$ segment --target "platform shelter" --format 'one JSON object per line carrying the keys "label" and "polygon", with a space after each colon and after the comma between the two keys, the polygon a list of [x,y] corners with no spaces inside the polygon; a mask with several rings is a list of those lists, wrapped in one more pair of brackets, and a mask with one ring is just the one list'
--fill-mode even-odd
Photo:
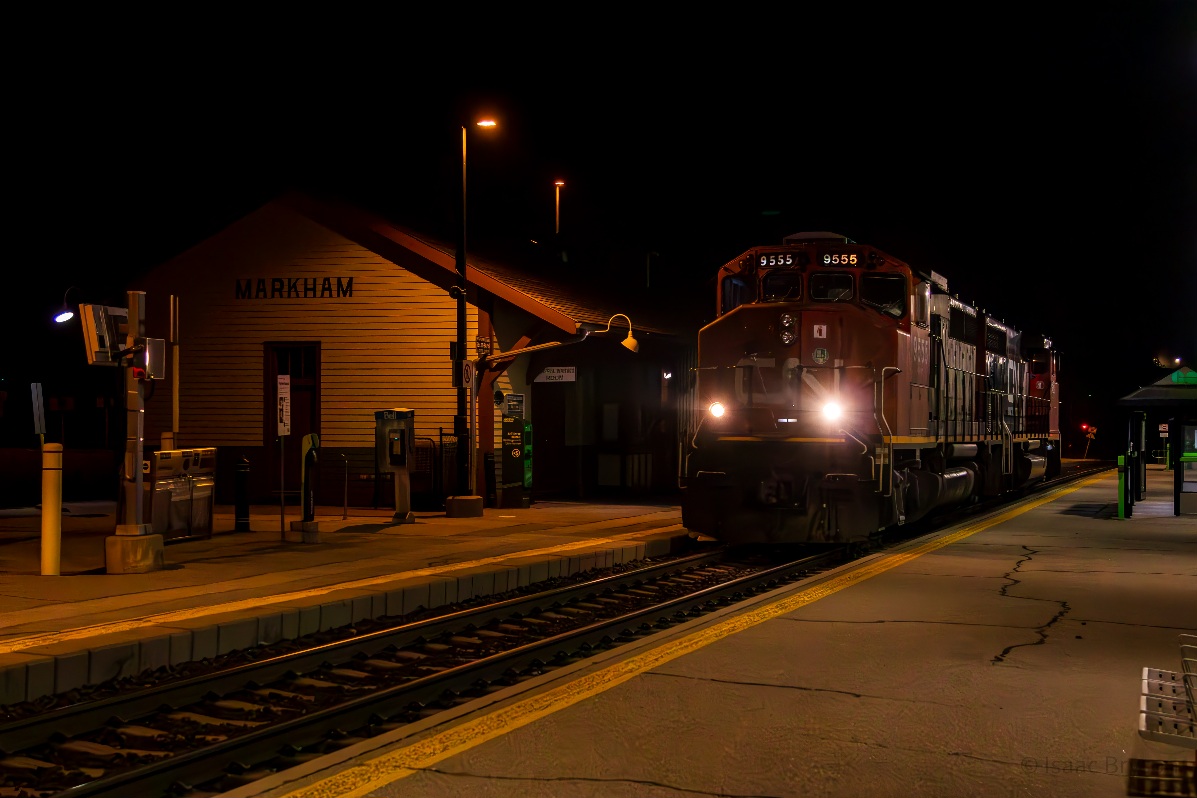
{"label": "platform shelter", "polygon": [[[1128,453],[1137,468],[1145,467],[1147,441],[1160,435],[1167,441],[1164,451],[1165,462],[1174,479],[1174,515],[1197,515],[1197,371],[1187,367],[1181,367],[1165,377],[1118,400],[1117,405],[1132,411],[1128,426]],[[1158,429],[1148,430],[1146,421],[1148,412],[1168,420],[1158,425]]]}

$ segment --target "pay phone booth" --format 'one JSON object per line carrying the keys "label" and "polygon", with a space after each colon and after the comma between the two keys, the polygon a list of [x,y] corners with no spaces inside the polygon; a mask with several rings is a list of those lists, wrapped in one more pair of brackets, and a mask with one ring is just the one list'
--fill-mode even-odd
{"label": "pay phone booth", "polygon": [[385,474],[389,474],[393,483],[395,512],[393,518],[394,523],[414,523],[415,519],[412,512],[410,468],[415,456],[414,410],[402,408],[375,411],[376,431],[376,467],[380,477]]}
{"label": "pay phone booth", "polygon": [[216,452],[214,447],[183,450],[161,450],[149,455],[149,483],[142,486],[146,503],[144,515],[154,534],[161,534],[166,543],[180,540],[208,538],[212,535]]}

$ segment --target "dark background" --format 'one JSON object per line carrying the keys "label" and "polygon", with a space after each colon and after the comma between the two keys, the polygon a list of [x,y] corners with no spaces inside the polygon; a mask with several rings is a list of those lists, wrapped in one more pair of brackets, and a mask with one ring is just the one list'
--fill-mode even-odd
{"label": "dark background", "polygon": [[[313,191],[349,199],[451,243],[456,240],[462,125],[488,112],[501,124],[494,132],[468,134],[470,251],[518,254],[589,290],[617,289],[633,307],[645,301],[710,319],[716,269],[746,248],[804,230],[833,230],[947,277],[950,291],[1026,331],[1047,333],[1062,351],[1066,434],[1083,421],[1107,428],[1098,444],[1115,444],[1125,417],[1114,400],[1197,358],[1197,12],[1193,3],[1147,1],[970,6],[967,15],[849,2],[781,14],[734,15],[728,7],[655,20],[634,8],[577,6],[561,21],[510,9],[457,9],[438,18],[412,11],[326,17],[142,19],[101,16],[37,21],[25,30],[10,95],[6,316],[16,325],[0,358],[0,388],[10,395],[0,426],[6,445],[34,445],[18,409],[36,380],[51,394],[110,389],[110,370],[86,368],[81,334],[48,321],[64,299],[121,305],[140,272],[177,254],[286,189]],[[553,240],[556,178],[567,181],[561,192],[561,240]],[[560,244],[571,260],[533,258]]]}

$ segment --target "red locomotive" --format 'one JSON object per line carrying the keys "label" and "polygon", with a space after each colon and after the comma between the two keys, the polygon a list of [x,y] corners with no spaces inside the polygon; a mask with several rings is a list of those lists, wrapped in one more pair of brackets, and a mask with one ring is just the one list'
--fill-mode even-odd
{"label": "red locomotive", "polygon": [[718,273],[717,318],[699,331],[696,382],[699,421],[686,455],[682,485],[683,524],[690,530],[730,543],[845,543],[861,546],[888,528],[920,519],[934,510],[1000,494],[1060,473],[1058,356],[1046,337],[1026,335],[948,294],[946,279],[933,272],[922,272],[884,252],[831,232],[788,235],[781,245],[754,247],[723,266]]}

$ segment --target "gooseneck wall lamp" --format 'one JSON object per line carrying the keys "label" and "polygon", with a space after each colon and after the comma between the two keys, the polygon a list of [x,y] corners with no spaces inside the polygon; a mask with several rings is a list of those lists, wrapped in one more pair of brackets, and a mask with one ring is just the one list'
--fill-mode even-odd
{"label": "gooseneck wall lamp", "polygon": [[62,309],[54,316],[54,321],[58,323],[64,323],[74,318],[75,313],[67,303],[67,297],[70,291],[75,289],[75,286],[69,286],[64,293]]}
{"label": "gooseneck wall lamp", "polygon": [[639,342],[633,337],[631,319],[625,314],[616,314],[609,319],[606,329],[602,330],[582,329],[577,336],[568,340],[547,342],[491,355],[489,351],[484,354],[479,348],[479,364],[483,366],[511,359],[517,356],[550,348],[575,344],[588,340],[589,336],[611,332],[611,323],[615,318],[624,317],[628,322],[629,329],[627,338],[620,344],[635,354],[639,349]]}
{"label": "gooseneck wall lamp", "polygon": [[625,314],[615,314],[609,320],[606,329],[598,332],[601,333],[611,332],[611,323],[617,318],[622,317],[628,322],[628,333],[627,338],[620,344],[633,353],[639,352],[639,342],[633,337],[632,324],[629,317]]}

